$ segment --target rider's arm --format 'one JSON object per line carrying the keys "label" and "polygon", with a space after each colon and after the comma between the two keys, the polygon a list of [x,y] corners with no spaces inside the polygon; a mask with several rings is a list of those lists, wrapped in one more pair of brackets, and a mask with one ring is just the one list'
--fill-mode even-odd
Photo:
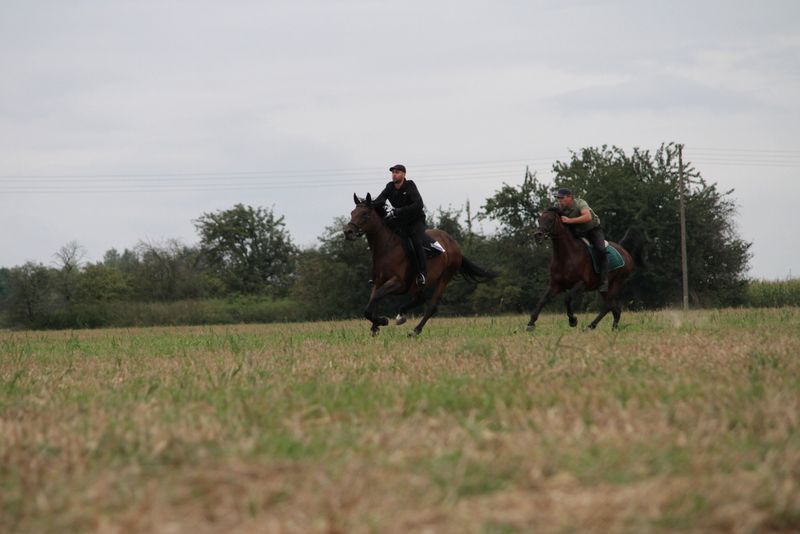
{"label": "rider's arm", "polygon": [[372,204],[380,205],[385,203],[388,197],[390,191],[391,183],[384,188],[384,189],[377,197],[372,200]]}
{"label": "rider's arm", "polygon": [[394,211],[398,215],[407,215],[409,214],[414,215],[423,213],[423,201],[415,184],[409,184],[408,192],[408,196],[411,201],[409,205],[398,208]]}
{"label": "rider's arm", "polygon": [[581,216],[573,218],[563,217],[561,220],[567,224],[580,224],[589,222],[593,219],[591,213],[589,209],[581,209]]}

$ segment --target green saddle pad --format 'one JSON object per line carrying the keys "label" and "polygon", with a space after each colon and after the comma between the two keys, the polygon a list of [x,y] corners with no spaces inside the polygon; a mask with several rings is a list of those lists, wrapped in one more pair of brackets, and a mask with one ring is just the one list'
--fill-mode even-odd
{"label": "green saddle pad", "polygon": [[[618,250],[609,244],[606,248],[606,252],[608,260],[608,271],[610,272],[616,270],[625,266],[625,262]],[[587,248],[592,259],[593,268],[596,274],[600,272],[598,261],[593,248],[591,245],[587,245],[585,241],[581,241]]]}

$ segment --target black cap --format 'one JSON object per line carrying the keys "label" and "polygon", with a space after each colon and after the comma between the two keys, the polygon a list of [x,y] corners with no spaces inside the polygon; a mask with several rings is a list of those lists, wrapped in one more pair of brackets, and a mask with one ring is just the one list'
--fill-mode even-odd
{"label": "black cap", "polygon": [[556,196],[557,198],[561,198],[567,196],[572,196],[572,191],[568,188],[561,188],[557,190]]}
{"label": "black cap", "polygon": [[390,171],[395,171],[395,170],[404,172],[405,173],[406,172],[406,168],[404,165],[400,164],[397,164],[389,168]]}

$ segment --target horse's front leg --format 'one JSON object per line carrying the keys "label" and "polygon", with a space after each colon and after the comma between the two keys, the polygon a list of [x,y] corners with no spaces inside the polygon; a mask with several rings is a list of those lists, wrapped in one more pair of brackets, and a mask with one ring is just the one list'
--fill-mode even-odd
{"label": "horse's front leg", "polygon": [[387,317],[376,317],[375,312],[378,302],[387,295],[397,291],[402,288],[401,282],[395,278],[391,278],[379,286],[375,285],[372,290],[370,299],[364,311],[364,315],[366,319],[372,322],[371,334],[374,338],[379,332],[379,327],[388,325],[389,321]]}
{"label": "horse's front leg", "polygon": [[536,322],[542,310],[561,290],[558,286],[551,284],[546,293],[541,298],[538,303],[536,308],[531,315],[530,321],[527,326],[527,331],[534,331]]}
{"label": "horse's front leg", "polygon": [[568,318],[570,327],[576,327],[578,322],[578,321],[574,314],[572,305],[573,299],[585,286],[584,282],[581,281],[571,288],[565,297],[565,301]]}

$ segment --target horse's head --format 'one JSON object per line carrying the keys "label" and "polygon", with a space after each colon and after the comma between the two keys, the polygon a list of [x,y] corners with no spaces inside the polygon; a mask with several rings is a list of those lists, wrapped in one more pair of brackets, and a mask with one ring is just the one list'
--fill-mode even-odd
{"label": "horse's head", "polygon": [[376,210],[377,206],[372,203],[371,195],[368,193],[365,199],[361,199],[354,193],[353,198],[356,206],[351,213],[351,218],[344,228],[344,235],[347,240],[355,240],[371,230],[377,225],[381,223],[380,217]]}
{"label": "horse's head", "polygon": [[544,211],[540,216],[538,220],[538,229],[533,233],[537,244],[541,244],[545,240],[558,236],[558,227],[562,224],[560,219],[562,212],[558,206],[554,206]]}

